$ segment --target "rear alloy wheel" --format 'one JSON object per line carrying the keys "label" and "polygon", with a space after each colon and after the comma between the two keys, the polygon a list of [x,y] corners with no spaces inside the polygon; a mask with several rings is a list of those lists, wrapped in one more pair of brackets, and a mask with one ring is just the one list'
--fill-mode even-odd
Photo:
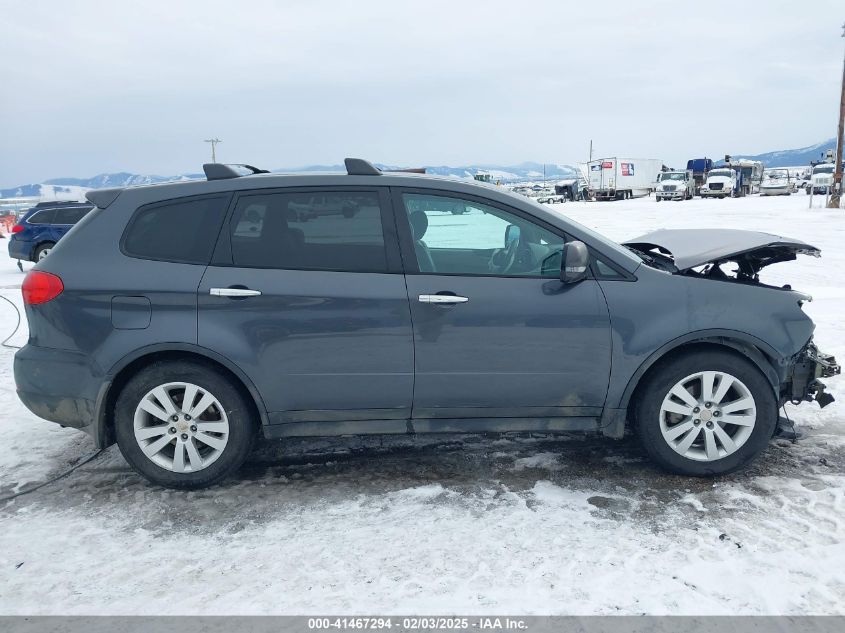
{"label": "rear alloy wheel", "polygon": [[174,488],[202,488],[218,482],[239,468],[248,454],[255,434],[255,429],[247,402],[239,390],[230,380],[203,364],[184,361],[154,363],[140,372],[127,383],[117,400],[115,415],[115,429],[120,450],[129,463],[141,474],[153,483]]}
{"label": "rear alloy wheel", "polygon": [[52,249],[56,244],[48,242],[42,244],[38,246],[34,253],[34,261],[39,262],[47,257],[50,253]]}
{"label": "rear alloy wheel", "polygon": [[637,406],[637,430],[644,448],[657,463],[674,473],[695,476],[723,474],[744,466],[764,450],[773,434],[777,418],[777,407],[772,386],[758,368],[742,357],[727,352],[703,351],[676,358],[660,367],[648,378]]}
{"label": "rear alloy wheel", "polygon": [[219,400],[211,393],[192,383],[176,382],[157,386],[145,395],[136,408],[134,418],[134,432],[135,438],[145,455],[158,466],[175,473],[198,472],[209,467],[222,455],[228,442],[229,430],[228,418]]}

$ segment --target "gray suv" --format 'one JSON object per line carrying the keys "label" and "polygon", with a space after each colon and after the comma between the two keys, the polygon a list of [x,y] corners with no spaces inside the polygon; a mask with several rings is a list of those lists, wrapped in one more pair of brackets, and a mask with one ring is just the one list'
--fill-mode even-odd
{"label": "gray suv", "polygon": [[[779,407],[786,402],[831,401],[819,378],[840,373],[834,358],[820,353],[812,341],[813,324],[800,307],[809,297],[788,288],[763,285],[757,275],[766,265],[820,253],[809,244],[764,233],[725,230],[659,231],[619,245],[536,203],[492,185],[400,173],[383,173],[361,159],[347,159],[347,175],[275,175],[247,166],[205,165],[207,180],[88,192],[95,207],[27,276],[22,287],[30,333],[28,344],[15,355],[15,378],[20,398],[37,416],[89,432],[98,448],[117,442],[127,461],[151,482],[177,488],[196,488],[216,483],[241,466],[259,429],[266,438],[439,432],[584,431],[620,438],[630,424],[652,458],[665,469],[685,475],[715,475],[743,467],[764,449],[777,428]],[[308,208],[329,196],[347,214]]]}

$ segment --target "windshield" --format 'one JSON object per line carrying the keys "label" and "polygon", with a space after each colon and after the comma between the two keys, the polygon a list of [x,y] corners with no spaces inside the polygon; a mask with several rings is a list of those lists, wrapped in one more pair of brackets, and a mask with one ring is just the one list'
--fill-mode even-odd
{"label": "windshield", "polygon": [[823,174],[833,173],[834,169],[834,165],[822,165],[814,168],[813,173],[818,174],[825,173]]}
{"label": "windshield", "polygon": [[713,170],[709,172],[708,177],[716,176],[725,177],[729,178],[733,176],[733,171],[728,169],[716,169],[718,170]]}
{"label": "windshield", "polygon": [[677,180],[682,181],[686,178],[684,173],[663,173],[660,177],[661,181],[673,180]]}
{"label": "windshield", "polygon": [[764,172],[764,176],[769,179],[780,179],[788,177],[788,172],[785,170],[772,170]]}

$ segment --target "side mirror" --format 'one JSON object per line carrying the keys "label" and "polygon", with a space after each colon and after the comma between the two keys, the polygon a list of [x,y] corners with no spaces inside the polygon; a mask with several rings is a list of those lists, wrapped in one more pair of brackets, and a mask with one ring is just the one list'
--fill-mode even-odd
{"label": "side mirror", "polygon": [[562,264],[560,274],[560,281],[566,284],[573,284],[579,282],[588,276],[589,268],[589,252],[587,247],[582,241],[573,241],[565,244],[562,255]]}

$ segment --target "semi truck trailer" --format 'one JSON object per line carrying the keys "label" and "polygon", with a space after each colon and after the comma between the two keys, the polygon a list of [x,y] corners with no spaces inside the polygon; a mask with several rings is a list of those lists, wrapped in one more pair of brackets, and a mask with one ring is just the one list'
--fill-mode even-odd
{"label": "semi truck trailer", "polygon": [[657,178],[663,168],[663,162],[658,159],[609,157],[593,160],[581,165],[587,183],[589,192],[596,200],[614,200],[645,196],[655,190]]}

